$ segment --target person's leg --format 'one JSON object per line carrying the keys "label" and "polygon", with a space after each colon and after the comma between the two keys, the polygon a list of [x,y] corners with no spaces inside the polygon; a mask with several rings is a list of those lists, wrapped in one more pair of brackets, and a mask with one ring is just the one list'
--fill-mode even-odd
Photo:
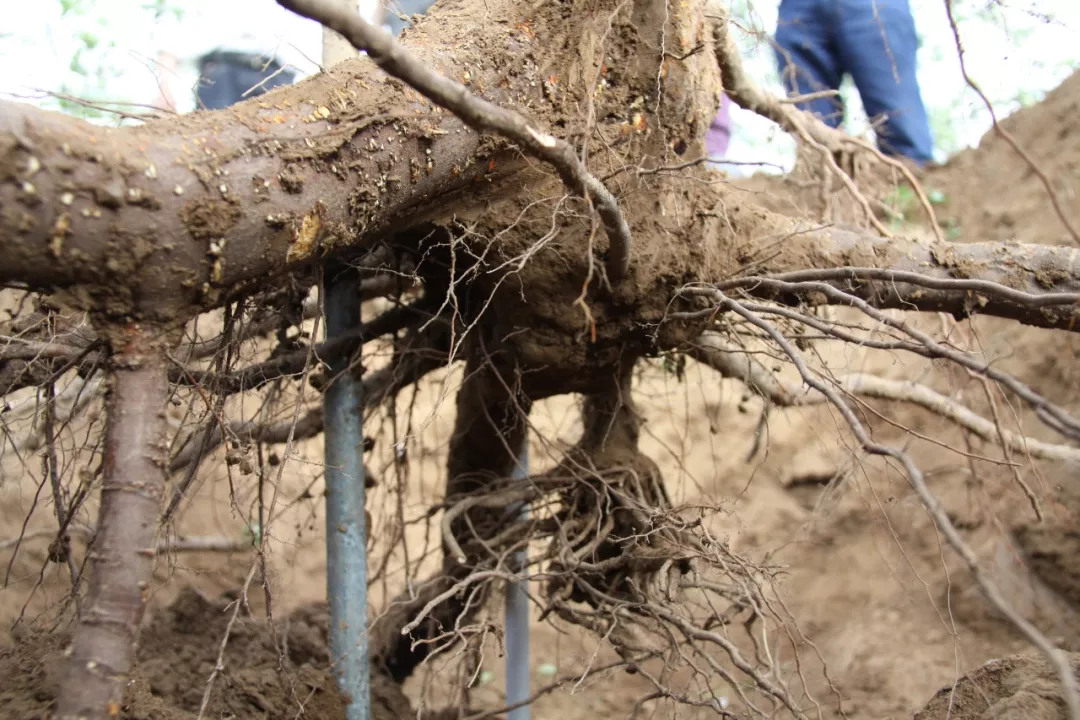
{"label": "person's leg", "polygon": [[873,120],[884,115],[886,119],[878,131],[879,147],[887,154],[904,156],[920,164],[933,160],[933,140],[916,73],[918,40],[908,0],[838,0],[839,50],[844,67],[852,76],[868,115]]}
{"label": "person's leg", "polygon": [[196,109],[216,110],[225,108],[236,102],[243,90],[238,88],[236,70],[231,64],[218,61],[211,61],[200,64],[200,71],[196,89]]}
{"label": "person's leg", "polygon": [[[779,69],[788,95],[801,95],[828,90],[838,90],[843,75],[835,46],[835,40],[827,0],[783,0],[779,9],[775,51]],[[843,106],[839,97],[818,99],[798,104],[800,108],[815,114],[832,127],[838,127],[843,119]]]}
{"label": "person's leg", "polygon": [[264,61],[260,63],[259,58],[253,58],[251,66],[225,61],[212,61],[204,64],[201,71],[197,93],[197,107],[201,109],[223,109],[248,98],[264,94],[274,87],[291,84],[295,75],[289,70],[279,70],[277,63],[269,64],[263,70]]}
{"label": "person's leg", "polygon": [[241,97],[236,101],[264,94],[275,87],[292,84],[295,75],[290,71],[282,69],[275,62],[263,69],[261,65],[257,68],[242,68],[238,76]]}

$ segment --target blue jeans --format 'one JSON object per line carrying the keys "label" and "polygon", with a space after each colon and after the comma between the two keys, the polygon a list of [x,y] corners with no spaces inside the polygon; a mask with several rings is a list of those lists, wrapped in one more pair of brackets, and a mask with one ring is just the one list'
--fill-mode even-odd
{"label": "blue jeans", "polygon": [[[776,38],[778,63],[788,93],[801,95],[824,90],[838,90],[845,72],[851,75],[870,119],[886,118],[877,130],[879,148],[886,154],[904,156],[921,164],[932,160],[933,141],[916,74],[917,34],[908,0],[781,0]],[[798,106],[817,115],[832,127],[839,127],[843,119],[843,105],[838,97],[812,100]]]}

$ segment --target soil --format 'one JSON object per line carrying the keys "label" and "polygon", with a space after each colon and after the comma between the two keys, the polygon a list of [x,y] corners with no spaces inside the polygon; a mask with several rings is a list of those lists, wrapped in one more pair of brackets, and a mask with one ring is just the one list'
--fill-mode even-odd
{"label": "soil", "polygon": [[[930,175],[925,182],[928,190],[939,189],[945,198],[938,212],[942,225],[953,228],[958,240],[973,242],[998,241],[1058,245],[1080,245],[1080,240],[1074,240],[1049,202],[1046,187],[1029,163],[1016,153],[1003,137],[991,130],[977,147],[959,154],[946,165]],[[1057,194],[1064,214],[1074,229],[1080,234],[1080,202],[1076,201],[1080,186],[1080,124],[1075,120],[1080,109],[1080,76],[1074,74],[1038,106],[1015,113],[1001,122],[1001,127],[1029,154]],[[1024,329],[1004,337],[1017,364],[1029,372],[1027,379],[1041,392],[1073,402],[1080,398],[1080,363],[1074,361],[1080,351],[1080,335],[1065,332],[1055,339],[1052,351],[1047,351],[1044,335]]]}
{"label": "soil", "polygon": [[[1029,647],[986,603],[904,482],[883,463],[856,457],[829,410],[813,407],[771,412],[760,450],[752,454],[763,405],[737,385],[689,362],[682,379],[659,361],[644,366],[635,381],[636,400],[644,418],[642,448],[662,469],[673,502],[711,504],[722,508],[709,527],[742,554],[786,566],[782,593],[804,641],[775,649],[781,672],[806,674],[807,688],[827,718],[1064,718],[1050,668]],[[917,409],[893,403],[874,404],[892,422],[871,421],[879,440],[907,446],[963,532],[1017,608],[1065,648],[1079,652],[1080,577],[1075,493],[1069,487],[1078,470],[1044,463],[1006,466],[985,443],[968,447],[956,428]],[[231,632],[206,718],[342,718],[342,706],[327,669],[324,541],[318,442],[304,442],[276,483],[277,513],[270,534],[268,590],[253,582]],[[248,553],[181,553],[162,557],[123,718],[196,718],[230,618],[254,558]],[[434,567],[438,526],[413,521],[438,499],[460,371],[426,380],[414,398],[405,393],[392,414],[371,421],[378,444],[368,461],[379,481],[370,493],[373,618],[399,590]],[[61,614],[67,568],[50,562],[45,533],[26,539],[17,554],[0,544],[0,560],[10,567],[0,595],[0,624],[14,628],[0,657],[0,713],[5,718],[46,718],[68,631]],[[1069,239],[1046,202],[1041,182],[1000,138],[989,135],[981,145],[926,176],[923,183],[947,198],[941,209],[963,241],[1004,240],[1063,243]],[[978,319],[968,325],[984,353],[1063,405],[1080,411],[1080,343],[1074,335],[1019,328],[1014,324]],[[1080,73],[1036,107],[1016,113],[1004,125],[1049,176],[1079,225],[1080,207],[1072,193],[1080,174]],[[642,716],[715,717],[712,708],[676,708],[662,700],[636,705],[652,688],[641,675],[616,672],[545,694],[532,707],[536,720]],[[178,521],[179,534],[241,537],[259,493],[223,454]],[[980,384],[919,359],[823,345],[822,357],[839,372],[870,372],[893,378],[918,378],[986,413]],[[593,637],[534,621],[531,642],[534,687],[612,658]],[[580,433],[576,397],[550,398],[533,409],[532,462],[536,471],[553,465]],[[17,536],[37,499],[39,463],[3,454],[0,481],[0,539]],[[436,656],[405,688],[415,707],[436,708],[463,700],[445,697],[445,678],[460,671],[460,655]],[[502,706],[502,654],[492,642],[467,703],[476,710]],[[1001,404],[1002,413],[1042,440],[1053,440],[1025,410]],[[410,557],[393,556],[385,573],[376,572],[383,550],[401,531]],[[50,528],[49,513],[39,508],[26,526],[29,533]],[[1045,521],[1038,522],[1017,477],[1039,498]],[[395,462],[394,441],[409,433],[407,460]]]}
{"label": "soil", "polygon": [[[1066,713],[1057,690],[1058,684],[1057,673],[1045,657],[1029,654],[1023,654],[990,661],[965,677],[956,686],[942,689],[922,712],[917,714],[915,720],[932,720],[947,717],[959,720],[1064,720]],[[1080,656],[1072,654],[1070,659],[1074,674],[1080,670]]]}
{"label": "soil", "polygon": [[[345,705],[325,668],[328,663],[325,618],[309,611],[289,617],[282,630],[288,651],[279,658],[269,624],[241,616],[231,627],[223,659],[224,673],[214,681],[205,709],[209,717],[252,717],[277,716],[286,707],[302,707],[313,717],[342,717]],[[223,600],[214,601],[188,586],[170,606],[143,629],[138,662],[140,669],[130,688],[127,706],[121,716],[127,720],[189,720],[197,715],[218,658],[222,638],[233,614]],[[70,634],[30,632],[15,637],[18,648],[34,646],[46,651],[31,658],[20,651],[7,650],[0,653],[0,669],[7,680],[0,694],[0,707],[5,708],[4,717],[28,720],[47,717],[40,699],[50,697]]]}

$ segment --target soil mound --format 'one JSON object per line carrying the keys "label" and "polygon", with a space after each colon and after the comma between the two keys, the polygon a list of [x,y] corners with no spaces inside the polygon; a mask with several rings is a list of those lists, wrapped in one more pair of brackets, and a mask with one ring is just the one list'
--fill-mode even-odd
{"label": "soil mound", "polygon": [[[300,610],[287,618],[276,638],[269,624],[240,614],[230,631],[220,674],[215,678],[203,716],[249,719],[311,717],[331,719],[344,717],[344,703],[327,669],[329,662],[325,609],[317,606]],[[232,613],[228,600],[212,600],[189,588],[182,591],[176,601],[153,620],[141,633],[136,674],[128,690],[120,717],[126,720],[193,720],[199,713]],[[33,632],[17,638],[15,647],[0,652],[0,677],[5,678],[0,694],[5,719],[32,720],[48,718],[65,650],[71,635],[64,632],[52,634]],[[276,651],[275,640],[282,644],[283,652]]]}
{"label": "soil mound", "polygon": [[[992,128],[976,147],[959,154],[923,179],[927,191],[939,190],[944,201],[937,209],[940,223],[960,242],[1002,241],[1051,245],[1077,245],[1051,204],[1050,197],[1039,173],[1043,174],[1056,193],[1067,220],[1080,232],[1080,125],[1080,72],[1074,74],[1037,105],[1020,110],[1000,123],[1039,170],[1038,171]],[[1010,369],[1029,381],[1034,389],[1067,405],[1076,405],[1080,398],[1080,333],[1045,333],[1035,329],[1012,326],[987,346],[999,356],[1009,358]],[[985,324],[985,328],[1007,327],[1003,324]]]}
{"label": "soil mound", "polygon": [[[1002,137],[992,128],[976,147],[958,154],[942,167],[929,174],[923,185],[943,190],[944,198],[939,214],[941,223],[955,227],[960,239],[967,241],[1010,241],[1048,245],[1074,243],[1065,226],[1052,208],[1046,188],[1034,168]],[[1076,199],[1080,183],[1080,75],[1077,71],[1037,105],[1020,110],[1001,121],[1001,125],[1045,175],[1056,192],[1066,216],[1075,228],[1080,229],[1080,204]]]}
{"label": "soil mound", "polygon": [[[945,199],[938,211],[942,225],[952,228],[956,240],[973,242],[994,241],[1047,244],[1074,244],[1069,231],[1053,209],[1045,185],[1032,165],[1000,134],[991,129],[977,147],[961,153],[923,180],[925,188],[940,191]],[[992,661],[963,677],[958,684],[941,689],[915,720],[987,720],[1055,720],[1066,717],[1056,672],[1043,655],[1023,654]],[[1080,203],[1075,202],[1080,175],[1080,73],[1075,73],[1038,105],[1018,111],[1000,123],[1048,179],[1073,227],[1080,228]],[[1080,491],[1065,484],[1043,523],[1026,522],[1011,529],[1014,546],[1007,550],[1013,565],[1020,563],[1038,584],[1048,589],[1071,609],[1080,612],[1080,533],[1077,529]],[[1080,335],[1055,333],[1052,345],[1044,332],[1013,326],[995,343],[1012,348],[1007,364],[1042,393],[1064,400],[1074,409],[1080,396]],[[1080,670],[1080,655],[1070,655],[1074,674]],[[1062,482],[1076,481],[1076,468],[1068,470]],[[1075,645],[1075,637],[1057,637],[1067,647]],[[1052,611],[1059,618],[1069,610],[1056,606]]]}
{"label": "soil mound", "polygon": [[[941,689],[927,707],[915,716],[915,720],[1061,720],[1066,718],[1065,706],[1059,691],[1060,684],[1056,672],[1047,659],[1041,655],[1023,654],[992,661],[963,677],[955,686]],[[1080,670],[1080,655],[1072,654],[1070,658],[1073,672]]]}

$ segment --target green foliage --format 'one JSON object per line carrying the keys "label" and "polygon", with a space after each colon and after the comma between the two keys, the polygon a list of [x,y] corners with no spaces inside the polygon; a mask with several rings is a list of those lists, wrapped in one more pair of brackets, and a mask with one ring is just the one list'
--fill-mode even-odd
{"label": "green foliage", "polygon": [[[883,202],[889,215],[890,230],[897,232],[902,230],[907,222],[920,218],[922,214],[922,208],[921,201],[911,187],[905,184],[896,187],[884,198]],[[930,204],[936,206],[946,205],[948,201],[947,195],[940,190],[929,187],[924,187],[926,197]],[[953,229],[948,223],[955,225],[955,219],[951,218],[942,225],[949,233]]]}
{"label": "green foliage", "polygon": [[147,2],[142,5],[142,9],[151,12],[155,19],[159,19],[168,14],[171,14],[178,20],[182,18],[184,14],[184,10],[169,0],[154,0],[151,2]]}
{"label": "green foliage", "polygon": [[85,3],[81,0],[60,0],[62,17],[71,14],[85,14]]}
{"label": "green foliage", "polygon": [[137,78],[140,82],[131,83],[132,73],[152,73],[152,61],[147,58],[148,50],[142,43],[149,33],[132,32],[132,28],[149,27],[152,20],[167,14],[182,15],[181,0],[153,0],[132,6],[118,0],[95,2],[88,0],[61,0],[50,10],[39,9],[39,15],[45,22],[44,27],[31,25],[34,30],[0,33],[0,56],[9,61],[14,57],[25,57],[40,54],[38,65],[43,68],[38,77],[48,78],[30,89],[57,93],[38,101],[42,106],[96,121],[115,119],[114,114],[93,106],[107,107],[111,103],[149,103],[153,99],[140,96],[147,83],[145,74]]}
{"label": "green foliage", "polygon": [[673,375],[676,379],[680,383],[685,381],[686,356],[679,354],[666,354],[661,357],[660,366],[665,373]]}
{"label": "green foliage", "polygon": [[946,218],[942,224],[946,234],[946,239],[950,241],[955,241],[960,239],[962,233],[958,222],[955,217],[949,217]]}
{"label": "green foliage", "polygon": [[253,523],[246,524],[243,530],[243,535],[244,539],[250,542],[254,546],[260,546],[262,542],[262,528],[260,523],[256,522],[251,522]]}

